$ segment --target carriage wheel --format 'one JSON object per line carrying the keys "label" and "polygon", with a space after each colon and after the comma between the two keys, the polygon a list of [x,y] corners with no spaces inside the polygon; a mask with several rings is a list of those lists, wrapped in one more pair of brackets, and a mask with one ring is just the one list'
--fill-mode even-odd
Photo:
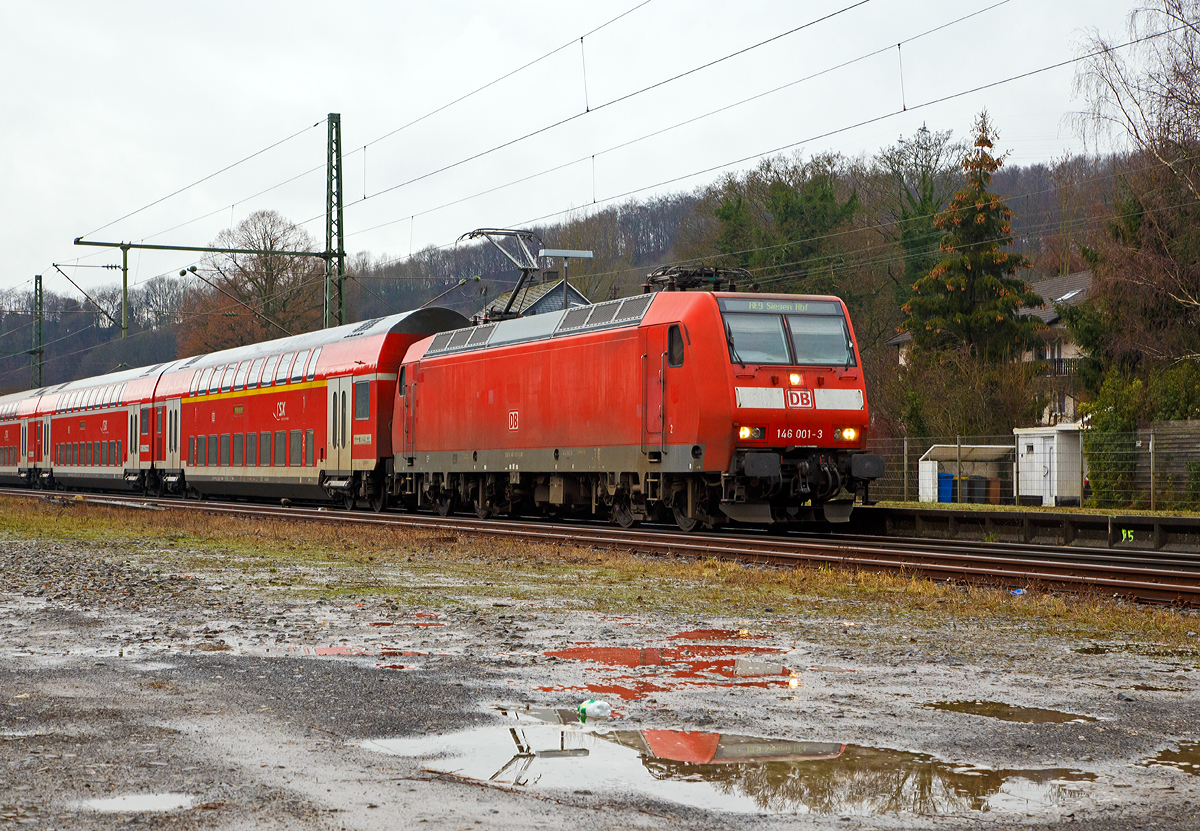
{"label": "carriage wheel", "polygon": [[382,513],[387,507],[387,490],[381,485],[377,491],[370,496],[370,503],[372,510],[376,513]]}
{"label": "carriage wheel", "polygon": [[434,501],[434,505],[435,509],[439,515],[444,517],[452,513],[454,506],[454,497],[452,492],[442,492]]}

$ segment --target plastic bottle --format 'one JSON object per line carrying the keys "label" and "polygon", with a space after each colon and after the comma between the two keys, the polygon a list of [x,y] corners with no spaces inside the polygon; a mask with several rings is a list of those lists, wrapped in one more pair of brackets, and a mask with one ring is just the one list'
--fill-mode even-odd
{"label": "plastic bottle", "polygon": [[595,720],[607,719],[611,713],[611,707],[607,702],[593,699],[589,699],[579,704],[577,710],[579,717],[581,723],[587,723],[588,719]]}

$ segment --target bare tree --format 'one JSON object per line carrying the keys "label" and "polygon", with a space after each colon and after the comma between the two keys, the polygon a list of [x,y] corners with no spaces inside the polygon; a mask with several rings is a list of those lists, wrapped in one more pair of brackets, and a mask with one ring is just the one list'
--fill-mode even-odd
{"label": "bare tree", "polygon": [[1123,48],[1095,32],[1084,42],[1084,50],[1093,56],[1082,64],[1074,80],[1075,93],[1084,99],[1084,110],[1076,116],[1076,124],[1087,138],[1098,139],[1118,131],[1137,148],[1171,169],[1196,199],[1200,197],[1200,181],[1194,151],[1200,143],[1200,0],[1151,0],[1149,4],[1135,8],[1128,17],[1127,32],[1131,46]]}
{"label": "bare tree", "polygon": [[236,228],[222,232],[214,241],[213,247],[253,250],[265,253],[210,255],[180,309],[183,324],[180,340],[183,352],[205,352],[317,329],[322,321],[323,263],[319,258],[291,256],[277,252],[313,251],[314,243],[304,230],[274,211],[258,211],[243,220]]}

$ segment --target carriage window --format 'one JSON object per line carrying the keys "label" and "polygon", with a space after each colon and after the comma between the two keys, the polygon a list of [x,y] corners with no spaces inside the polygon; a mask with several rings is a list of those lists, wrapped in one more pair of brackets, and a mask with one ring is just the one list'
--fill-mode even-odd
{"label": "carriage window", "polygon": [[671,326],[668,331],[668,365],[675,368],[683,366],[684,361],[684,341],[680,325],[676,324]]}
{"label": "carriage window", "polygon": [[309,466],[315,466],[315,430],[306,430],[306,464]]}
{"label": "carriage window", "polygon": [[200,379],[197,392],[202,395],[207,394],[208,388],[209,380],[213,372],[213,368],[206,368],[203,372]]}
{"label": "carriage window", "polygon": [[268,358],[262,374],[261,386],[267,387],[272,385],[276,366],[279,361],[279,356],[273,356]]}
{"label": "carriage window", "polygon": [[259,379],[261,374],[261,370],[264,362],[264,358],[259,358],[254,361],[251,367],[248,378],[246,380],[246,389],[252,389],[258,386]]}
{"label": "carriage window", "polygon": [[354,383],[354,420],[359,421],[368,420],[370,417],[370,382],[366,381]]}
{"label": "carriage window", "polygon": [[189,395],[194,395],[196,394],[202,372],[199,369],[193,372],[189,387]]}
{"label": "carriage window", "polygon": [[287,436],[286,431],[276,431],[274,434],[274,466],[284,466],[286,459],[286,450]]}
{"label": "carriage window", "polygon": [[224,368],[223,366],[214,367],[213,373],[208,385],[208,393],[211,394],[219,392],[220,386],[220,381]]}
{"label": "carriage window", "polygon": [[275,385],[286,383],[295,353],[286,353],[281,357],[275,377]]}
{"label": "carriage window", "polygon": [[843,316],[788,315],[787,321],[796,358],[795,363],[799,365],[836,366],[855,366],[853,345]]}
{"label": "carriage window", "polygon": [[142,408],[140,412],[140,417],[141,435],[149,435],[150,429],[150,408]]}
{"label": "carriage window", "polygon": [[302,431],[293,429],[290,433],[290,451],[289,466],[300,466],[303,464],[302,451]]}
{"label": "carriage window", "polygon": [[234,383],[234,390],[240,390],[244,389],[246,379],[250,365],[250,361],[243,361],[238,368]]}
{"label": "carriage window", "polygon": [[727,344],[731,359],[735,363],[790,364],[787,342],[782,316],[766,314],[725,313],[724,318]]}
{"label": "carriage window", "polygon": [[196,437],[189,437],[188,442],[188,464],[193,466],[196,465]]}
{"label": "carriage window", "polygon": [[230,466],[231,458],[231,434],[221,434],[220,439],[220,467],[226,467]]}
{"label": "carriage window", "polygon": [[303,381],[305,372],[306,365],[309,354],[308,350],[299,352],[295,360],[290,382],[294,383]]}
{"label": "carriage window", "polygon": [[220,386],[220,392],[227,392],[231,391],[236,370],[236,364],[229,364],[224,371]]}
{"label": "carriage window", "polygon": [[271,433],[264,430],[261,434],[261,442],[259,446],[259,466],[263,467],[267,467],[271,466]]}
{"label": "carriage window", "polygon": [[313,353],[308,363],[307,380],[310,381],[314,380],[316,372],[317,363],[322,350],[319,346]]}
{"label": "carriage window", "polygon": [[243,466],[243,445],[244,437],[242,433],[232,435],[233,448],[232,449],[232,462],[233,466],[238,467]]}

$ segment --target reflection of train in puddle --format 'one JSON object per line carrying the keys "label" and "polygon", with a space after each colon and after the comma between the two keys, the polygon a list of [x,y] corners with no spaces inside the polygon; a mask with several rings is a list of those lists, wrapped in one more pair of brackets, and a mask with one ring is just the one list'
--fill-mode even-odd
{"label": "reflection of train in puddle", "polygon": [[654,729],[635,730],[583,731],[577,714],[573,709],[529,707],[523,710],[500,711],[519,720],[530,718],[542,723],[568,725],[577,728],[558,731],[559,747],[540,749],[533,746],[522,727],[510,727],[509,731],[516,748],[514,756],[490,780],[507,780],[519,785],[535,759],[588,757],[589,749],[574,744],[585,736],[592,736],[634,750],[650,773],[657,778],[673,778],[678,774],[672,769],[678,765],[726,765],[752,763],[813,761],[838,758],[846,748],[846,744],[777,740],[730,734]]}
{"label": "reflection of train in puddle", "polygon": [[[652,729],[611,729],[581,724],[575,710],[531,707],[500,710],[510,721],[507,731],[515,747],[500,749],[493,744],[487,753],[460,755],[447,765],[455,772],[514,786],[571,787],[584,778],[595,788],[639,791],[657,797],[717,810],[856,815],[895,813],[922,815],[967,811],[1026,811],[1062,805],[1080,797],[1077,783],[1096,779],[1093,773],[1059,768],[1004,770],[943,761],[929,755],[900,750],[834,743],[796,741],[711,732]],[[653,784],[635,775],[649,773]]]}

